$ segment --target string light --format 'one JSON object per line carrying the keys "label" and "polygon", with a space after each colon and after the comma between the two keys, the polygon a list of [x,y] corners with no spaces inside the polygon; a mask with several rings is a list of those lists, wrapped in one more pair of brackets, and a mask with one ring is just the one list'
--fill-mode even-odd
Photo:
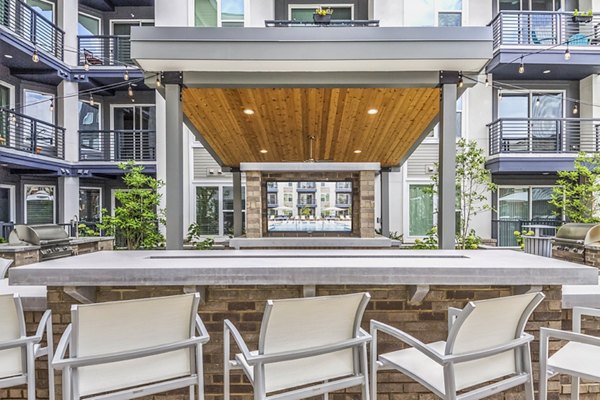
{"label": "string light", "polygon": [[521,61],[519,66],[518,71],[519,74],[523,74],[525,71],[525,67],[523,61],[523,56],[521,56]]}
{"label": "string light", "polygon": [[578,108],[578,103],[575,103],[573,106],[572,113],[575,115],[577,115],[579,111]]}
{"label": "string light", "polygon": [[50,105],[49,108],[52,113],[54,110],[54,101],[53,97],[50,101]]}
{"label": "string light", "polygon": [[502,99],[502,88],[498,88],[498,100],[501,101]]}
{"label": "string light", "polygon": [[34,63],[38,63],[39,61],[39,57],[37,47],[33,49],[35,50],[34,51],[32,56],[32,60]]}
{"label": "string light", "polygon": [[133,89],[131,85],[132,84],[129,84],[128,88],[128,92],[127,90],[129,97],[133,97],[134,93],[133,95]]}
{"label": "string light", "polygon": [[86,61],[88,60],[86,60],[83,66],[83,67],[85,71],[89,71],[90,67],[89,63]]}
{"label": "string light", "polygon": [[156,80],[156,87],[161,87],[161,84],[160,75],[157,75]]}
{"label": "string light", "polygon": [[12,109],[11,110],[13,114],[11,116],[11,121],[12,123],[16,123],[17,119],[15,114],[13,113],[15,113],[15,109],[14,108]]}
{"label": "string light", "polygon": [[460,75],[459,73],[458,87],[461,88],[464,86],[464,82],[462,72]]}
{"label": "string light", "polygon": [[129,74],[127,69],[127,65],[125,65],[125,70],[123,79],[126,81],[130,80],[129,79]]}
{"label": "string light", "polygon": [[95,106],[95,102],[92,94],[91,92],[90,95],[89,102],[91,106]]}
{"label": "string light", "polygon": [[485,86],[488,87],[490,86],[490,83],[488,75],[486,73]]}
{"label": "string light", "polygon": [[535,105],[539,107],[540,103],[540,98],[538,95],[536,98]]}
{"label": "string light", "polygon": [[568,45],[567,44],[567,48],[564,54],[564,59],[567,61],[571,59],[571,53],[570,53]]}

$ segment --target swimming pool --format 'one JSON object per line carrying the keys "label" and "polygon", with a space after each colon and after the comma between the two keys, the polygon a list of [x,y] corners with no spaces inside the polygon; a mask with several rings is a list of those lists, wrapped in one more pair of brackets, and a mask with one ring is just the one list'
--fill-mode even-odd
{"label": "swimming pool", "polygon": [[352,232],[352,221],[268,221],[268,231],[273,232]]}

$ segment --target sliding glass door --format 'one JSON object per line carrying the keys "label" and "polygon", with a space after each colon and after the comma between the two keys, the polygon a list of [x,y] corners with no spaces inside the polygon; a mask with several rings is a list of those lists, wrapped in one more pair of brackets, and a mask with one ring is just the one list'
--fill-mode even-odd
{"label": "sliding glass door", "polygon": [[155,131],[156,127],[155,112],[155,106],[151,105],[140,105],[138,106],[115,106],[113,109],[113,128],[115,132],[114,143],[114,155],[116,161],[135,160],[141,161],[154,159],[154,148],[155,150],[154,136],[148,134],[148,131]]}

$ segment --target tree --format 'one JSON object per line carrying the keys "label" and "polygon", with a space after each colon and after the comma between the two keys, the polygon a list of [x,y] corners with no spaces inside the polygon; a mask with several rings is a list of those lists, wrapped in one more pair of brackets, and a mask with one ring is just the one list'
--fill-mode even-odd
{"label": "tree", "polygon": [[[476,141],[462,138],[457,142],[456,167],[456,189],[457,195],[456,204],[460,212],[457,222],[457,249],[476,248],[479,241],[470,225],[473,217],[483,211],[491,210],[488,198],[489,193],[496,191],[496,186],[492,181],[490,171],[485,168],[486,157],[483,149],[478,146]],[[436,171],[432,177],[434,194],[438,192],[439,176],[439,170],[436,164]]]}
{"label": "tree", "polygon": [[592,223],[596,223],[600,222],[600,153],[587,154],[581,151],[574,162],[574,169],[571,171],[558,171],[558,175],[557,186],[554,187],[552,197],[550,203],[560,210],[563,210],[566,218],[569,222]]}
{"label": "tree", "polygon": [[115,193],[116,206],[114,210],[114,216],[110,215],[106,209],[102,210],[102,222],[99,227],[109,234],[122,237],[128,250],[144,248],[144,249],[160,247],[165,240],[158,227],[165,224],[164,209],[159,209],[161,195],[158,191],[164,184],[163,182],[143,173],[144,167],[136,165],[132,160],[126,163],[120,163],[119,168],[126,172],[122,178],[126,188]]}

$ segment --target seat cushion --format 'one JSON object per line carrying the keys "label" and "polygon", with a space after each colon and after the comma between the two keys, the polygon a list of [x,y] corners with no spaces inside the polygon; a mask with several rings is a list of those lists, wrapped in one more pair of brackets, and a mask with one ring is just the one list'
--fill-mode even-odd
{"label": "seat cushion", "polygon": [[576,342],[569,342],[552,356],[548,361],[548,365],[549,369],[558,368],[566,372],[571,372],[575,374],[585,374],[589,376],[594,376],[600,379],[600,347]]}
{"label": "seat cushion", "polygon": [[[379,355],[379,360],[383,362],[386,366],[395,368],[419,382],[436,390],[442,394],[445,394],[443,371],[443,367],[431,359],[415,348],[410,348]],[[428,344],[431,349],[443,356],[446,344],[445,340]]]}

